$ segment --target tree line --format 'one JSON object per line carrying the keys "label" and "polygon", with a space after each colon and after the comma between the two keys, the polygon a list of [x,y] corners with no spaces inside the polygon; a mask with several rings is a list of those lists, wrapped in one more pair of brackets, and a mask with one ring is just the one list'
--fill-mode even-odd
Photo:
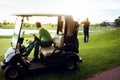
{"label": "tree line", "polygon": [[[104,21],[100,23],[96,24],[93,25],[95,26],[105,26],[103,27],[111,26],[120,27],[120,15],[118,18],[113,21],[115,22]],[[16,23],[11,23],[6,21],[5,19],[2,23],[0,21],[0,28],[14,28],[15,24]],[[34,27],[34,24],[26,23],[24,23],[23,26],[27,28],[30,27],[28,28],[33,27]]]}
{"label": "tree line", "polygon": [[97,25],[106,27],[109,26],[120,27],[120,15],[118,18],[113,21],[115,22],[111,22],[107,21],[107,20],[102,22],[98,24],[94,24]]}

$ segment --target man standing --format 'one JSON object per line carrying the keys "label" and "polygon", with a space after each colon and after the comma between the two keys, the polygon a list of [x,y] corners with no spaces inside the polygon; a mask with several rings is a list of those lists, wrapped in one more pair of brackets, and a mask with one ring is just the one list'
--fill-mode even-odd
{"label": "man standing", "polygon": [[84,43],[88,42],[89,40],[89,30],[90,22],[88,18],[86,18],[86,19],[83,23],[82,21],[83,25],[84,35]]}

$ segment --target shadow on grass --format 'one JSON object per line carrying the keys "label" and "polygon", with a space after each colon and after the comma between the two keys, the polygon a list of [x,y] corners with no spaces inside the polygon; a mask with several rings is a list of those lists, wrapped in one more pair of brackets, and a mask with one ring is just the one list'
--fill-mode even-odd
{"label": "shadow on grass", "polygon": [[[24,73],[20,79],[21,80],[56,80],[60,79],[60,76],[65,76],[64,77],[64,79],[67,73],[69,74],[73,71],[76,71],[78,69],[73,70],[69,71],[71,70],[68,70],[64,67],[51,67],[51,68],[37,69],[29,71]],[[61,78],[62,78],[63,77],[61,77]]]}

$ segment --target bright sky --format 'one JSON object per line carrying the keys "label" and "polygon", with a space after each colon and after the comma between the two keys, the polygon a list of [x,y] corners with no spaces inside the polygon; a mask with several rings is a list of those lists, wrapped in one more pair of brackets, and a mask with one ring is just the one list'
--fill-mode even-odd
{"label": "bright sky", "polygon": [[28,12],[33,13],[56,13],[67,14],[71,14],[75,16],[75,18],[81,20],[79,21],[83,21],[86,17],[90,17],[89,18],[91,22],[92,23],[96,23],[101,22],[105,20],[114,21],[114,19],[118,18],[119,15],[120,17],[120,0],[0,0],[0,21],[4,20],[7,19],[5,20],[10,20],[11,22],[12,18],[10,16],[11,14],[20,13],[30,13]]}

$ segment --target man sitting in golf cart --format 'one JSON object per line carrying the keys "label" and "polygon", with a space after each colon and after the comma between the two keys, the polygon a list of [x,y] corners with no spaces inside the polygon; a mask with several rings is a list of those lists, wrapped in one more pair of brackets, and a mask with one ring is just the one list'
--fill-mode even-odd
{"label": "man sitting in golf cart", "polygon": [[39,29],[38,34],[38,40],[37,38],[33,45],[30,46],[26,51],[26,57],[29,55],[33,48],[34,47],[35,47],[34,52],[34,57],[31,62],[34,62],[39,60],[38,57],[39,50],[39,46],[44,47],[48,47],[52,45],[52,38],[48,31],[41,27],[41,23],[40,22],[36,22],[36,27],[38,31]]}
{"label": "man sitting in golf cart", "polygon": [[39,40],[35,41],[34,48],[35,46],[34,53],[34,57],[32,61],[34,62],[34,61],[38,59],[39,47],[39,46],[43,47],[47,47],[52,45],[52,38],[48,31],[41,27],[41,23],[40,22],[36,22],[36,27],[39,31],[38,32],[38,36]]}

